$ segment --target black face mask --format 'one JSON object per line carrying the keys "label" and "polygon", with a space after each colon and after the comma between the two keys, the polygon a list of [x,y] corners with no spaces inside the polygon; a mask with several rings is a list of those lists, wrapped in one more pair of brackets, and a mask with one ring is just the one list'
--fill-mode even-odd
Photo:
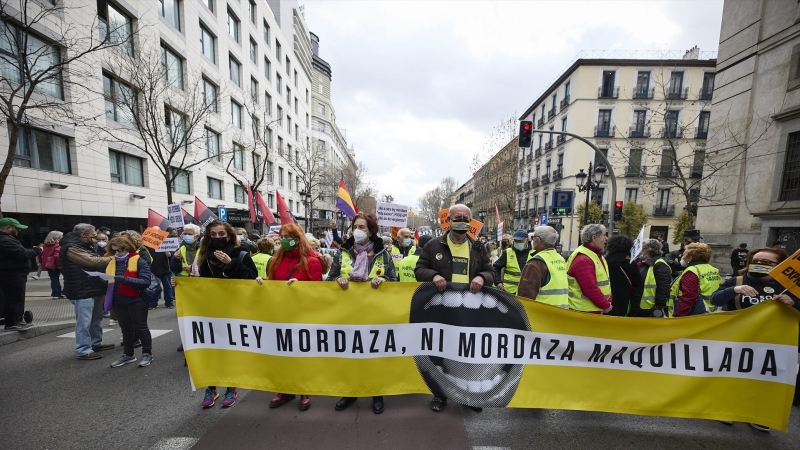
{"label": "black face mask", "polygon": [[211,238],[210,241],[210,247],[213,249],[217,250],[221,250],[225,248],[228,244],[228,240],[226,236],[221,238]]}
{"label": "black face mask", "polygon": [[466,234],[469,230],[469,221],[461,220],[453,221],[451,227],[452,232],[461,235]]}

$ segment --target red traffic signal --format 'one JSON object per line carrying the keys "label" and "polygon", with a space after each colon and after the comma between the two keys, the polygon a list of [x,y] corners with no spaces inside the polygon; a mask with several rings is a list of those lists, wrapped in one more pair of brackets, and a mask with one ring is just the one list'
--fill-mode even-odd
{"label": "red traffic signal", "polygon": [[614,221],[618,221],[622,219],[623,201],[617,201],[615,202],[614,215]]}
{"label": "red traffic signal", "polygon": [[521,121],[520,124],[518,143],[519,148],[530,148],[532,141],[532,132],[533,130],[532,121]]}

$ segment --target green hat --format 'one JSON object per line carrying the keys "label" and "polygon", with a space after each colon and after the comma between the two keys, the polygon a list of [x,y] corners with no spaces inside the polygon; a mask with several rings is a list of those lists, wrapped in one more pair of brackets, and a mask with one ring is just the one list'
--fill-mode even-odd
{"label": "green hat", "polygon": [[20,224],[16,219],[10,218],[4,218],[0,219],[0,227],[14,226],[15,227],[19,229],[26,229],[29,227],[28,226]]}

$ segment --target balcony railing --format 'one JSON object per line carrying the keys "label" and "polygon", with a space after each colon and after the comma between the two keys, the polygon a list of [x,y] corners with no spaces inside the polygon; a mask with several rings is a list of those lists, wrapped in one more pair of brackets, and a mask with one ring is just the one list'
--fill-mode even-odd
{"label": "balcony railing", "polygon": [[664,217],[674,216],[675,212],[675,206],[673,205],[665,206],[661,206],[657,205],[653,207],[653,216]]}
{"label": "balcony railing", "polygon": [[522,210],[521,213],[522,218],[528,218],[529,216],[528,210]]}
{"label": "balcony railing", "polygon": [[699,93],[699,99],[702,100],[711,100],[712,98],[713,93],[713,89],[709,89],[701,88],[700,92]]}
{"label": "balcony railing", "polygon": [[547,209],[546,207],[542,206],[537,208],[537,213],[539,214],[546,213]]}
{"label": "balcony railing", "polygon": [[609,124],[606,126],[595,126],[594,131],[594,137],[613,137],[614,133],[613,128],[613,124]]}
{"label": "balcony railing", "polygon": [[542,184],[546,184],[550,182],[550,174],[543,174],[541,178],[541,182]]}
{"label": "balcony railing", "polygon": [[540,183],[539,178],[535,178],[531,180],[531,187],[533,188],[538,187]]}
{"label": "balcony railing", "polygon": [[650,126],[631,126],[629,129],[629,138],[643,138],[650,137]]}
{"label": "balcony railing", "polygon": [[639,87],[635,87],[633,93],[633,99],[654,99],[654,94],[655,88],[650,88],[650,89]]}
{"label": "balcony railing", "polygon": [[534,217],[536,214],[536,208],[530,208],[528,211],[530,217]]}
{"label": "balcony railing", "polygon": [[676,129],[662,128],[661,133],[661,137],[664,138],[683,138],[683,130],[681,129]]}
{"label": "balcony railing", "polygon": [[566,139],[566,136],[564,135],[558,135],[556,139],[556,145],[560,145],[564,143]]}
{"label": "balcony railing", "polygon": [[617,86],[610,88],[605,88],[601,85],[598,89],[598,98],[613,98],[615,99],[619,97],[619,87]]}
{"label": "balcony railing", "polygon": [[703,165],[701,164],[693,164],[691,168],[690,178],[692,178],[697,179],[702,178],[703,169]]}
{"label": "balcony railing", "polygon": [[707,139],[708,132],[706,129],[705,131],[697,130],[695,137],[697,139]]}
{"label": "balcony railing", "polygon": [[544,149],[547,153],[548,152],[551,150],[552,150],[553,145],[551,141],[549,141],[545,143]]}
{"label": "balcony railing", "polygon": [[533,155],[529,154],[526,158],[526,162],[529,163],[532,161],[533,157]]}
{"label": "balcony railing", "polygon": [[658,170],[658,176],[661,178],[673,178],[677,177],[677,169],[673,166],[660,166]]}
{"label": "balcony railing", "polygon": [[557,112],[555,106],[549,110],[548,113],[548,120],[552,119],[556,114]]}
{"label": "balcony railing", "polygon": [[646,166],[632,166],[630,165],[626,167],[625,176],[628,177],[637,177],[641,178],[646,176],[647,168]]}
{"label": "balcony railing", "polygon": [[537,123],[538,127],[539,128],[543,127],[545,122],[543,117],[539,119]]}
{"label": "balcony railing", "polygon": [[570,96],[566,94],[565,98],[560,101],[560,110],[562,111],[566,109],[569,106],[570,102]]}
{"label": "balcony railing", "polygon": [[523,183],[523,190],[527,190],[530,189],[530,183],[531,182],[527,181]]}
{"label": "balcony railing", "polygon": [[553,173],[552,177],[554,181],[557,180],[559,180],[563,178],[563,169],[561,168],[558,169],[553,172]]}
{"label": "balcony railing", "polygon": [[688,94],[689,88],[677,88],[669,87],[666,93],[666,99],[680,99],[684,100],[688,98]]}

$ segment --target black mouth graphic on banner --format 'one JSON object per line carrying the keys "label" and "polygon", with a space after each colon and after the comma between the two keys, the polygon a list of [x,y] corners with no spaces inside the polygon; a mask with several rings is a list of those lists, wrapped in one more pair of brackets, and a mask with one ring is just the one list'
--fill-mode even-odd
{"label": "black mouth graphic on banner", "polygon": [[[466,284],[448,284],[447,290],[438,293],[433,283],[424,283],[415,292],[412,298],[409,323],[439,323],[456,326],[478,328],[503,328],[526,331],[531,331],[526,312],[518,300],[509,294],[494,289],[484,288],[477,294],[470,293]],[[447,398],[461,404],[477,407],[505,407],[513,397],[520,380],[524,364],[488,364],[466,363],[435,356],[414,356],[418,370],[429,388],[434,395]],[[479,346],[480,334],[477,338],[475,344]]]}

